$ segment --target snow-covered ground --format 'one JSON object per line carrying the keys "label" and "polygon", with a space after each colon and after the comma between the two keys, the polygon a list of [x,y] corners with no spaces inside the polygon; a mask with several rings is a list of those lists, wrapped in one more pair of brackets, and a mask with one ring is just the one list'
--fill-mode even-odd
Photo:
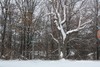
{"label": "snow-covered ground", "polygon": [[40,60],[35,60],[29,61],[31,60],[27,61],[22,61],[16,60],[10,61],[12,60],[8,61],[0,60],[0,67],[100,67],[100,61],[75,61],[67,60],[61,59],[63,60],[53,61],[48,61],[42,60],[44,61]]}

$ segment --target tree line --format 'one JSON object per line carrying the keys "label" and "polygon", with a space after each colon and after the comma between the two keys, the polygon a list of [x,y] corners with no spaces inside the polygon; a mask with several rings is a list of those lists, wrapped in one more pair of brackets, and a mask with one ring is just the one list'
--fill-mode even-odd
{"label": "tree line", "polygon": [[0,58],[3,59],[9,60],[10,59],[21,59],[25,60],[32,59],[44,59],[55,60],[63,58],[68,59],[87,60],[92,59],[90,60],[94,60],[99,59],[99,54],[100,50],[99,45],[99,38],[97,38],[97,34],[100,35],[96,32],[98,31],[100,27],[98,26],[100,25],[99,21],[99,14],[100,4],[99,0],[1,0],[0,3]]}

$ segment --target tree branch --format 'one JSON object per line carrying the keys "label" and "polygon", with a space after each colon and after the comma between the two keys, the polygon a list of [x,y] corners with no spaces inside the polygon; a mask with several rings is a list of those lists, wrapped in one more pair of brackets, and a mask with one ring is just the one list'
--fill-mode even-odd
{"label": "tree branch", "polygon": [[66,5],[64,5],[64,9],[63,12],[64,18],[61,22],[62,25],[66,20]]}
{"label": "tree branch", "polygon": [[59,43],[59,41],[55,38],[54,37],[51,33],[50,34],[55,42]]}

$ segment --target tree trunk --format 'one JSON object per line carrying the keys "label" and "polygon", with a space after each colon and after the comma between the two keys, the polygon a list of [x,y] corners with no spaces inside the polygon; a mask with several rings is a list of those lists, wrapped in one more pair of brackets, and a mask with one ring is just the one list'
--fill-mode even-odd
{"label": "tree trunk", "polygon": [[8,8],[6,8],[6,11],[4,17],[4,27],[2,35],[2,39],[1,52],[1,56],[5,55],[4,54],[4,47],[5,43],[4,45],[5,40],[4,42],[5,39],[6,29],[7,17],[7,12]]}

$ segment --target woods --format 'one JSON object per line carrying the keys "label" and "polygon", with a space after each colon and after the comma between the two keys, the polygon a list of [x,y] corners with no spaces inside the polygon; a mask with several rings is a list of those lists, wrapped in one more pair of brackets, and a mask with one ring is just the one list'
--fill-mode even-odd
{"label": "woods", "polygon": [[25,60],[38,59],[53,60],[57,60],[63,58],[67,59],[84,60],[99,60],[100,44],[100,39],[98,38],[100,35],[100,33],[97,33],[100,28],[100,14],[99,16],[100,8],[100,1],[98,0],[1,0],[0,3],[0,59],[7,59],[5,60],[14,59],[20,59]]}

